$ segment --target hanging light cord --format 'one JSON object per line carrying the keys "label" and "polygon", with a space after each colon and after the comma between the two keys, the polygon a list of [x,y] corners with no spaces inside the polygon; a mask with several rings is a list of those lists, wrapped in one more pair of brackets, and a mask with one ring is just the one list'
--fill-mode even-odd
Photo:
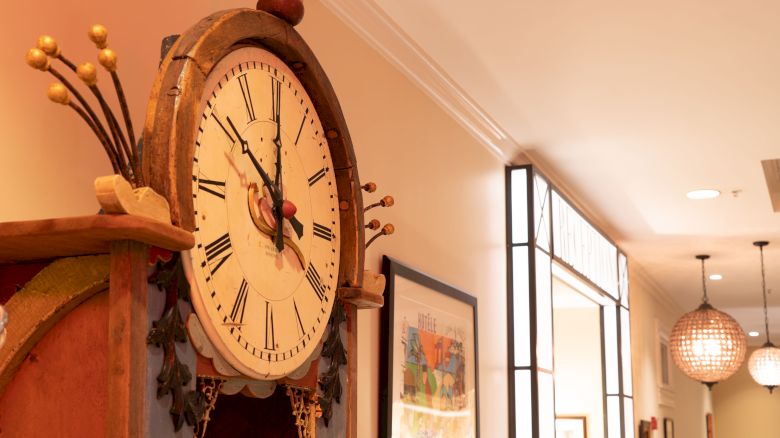
{"label": "hanging light cord", "polygon": [[701,259],[702,269],[702,274],[703,294],[703,303],[707,304],[708,300],[705,275],[705,259],[703,258]]}
{"label": "hanging light cord", "polygon": [[767,297],[764,262],[763,251],[763,246],[759,246],[761,258],[761,267],[762,281],[763,299],[765,322],[765,328],[767,341],[767,345],[771,343],[770,341],[768,323]]}

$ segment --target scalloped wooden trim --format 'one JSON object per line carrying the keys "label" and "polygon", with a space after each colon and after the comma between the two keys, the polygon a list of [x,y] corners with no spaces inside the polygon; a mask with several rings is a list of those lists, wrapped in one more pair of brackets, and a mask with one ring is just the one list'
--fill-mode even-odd
{"label": "scalloped wooden trim", "polygon": [[56,260],[40,272],[5,304],[9,314],[6,343],[0,350],[0,394],[11,380],[17,369],[29,352],[44,335],[71,310],[95,294],[108,289],[109,283],[110,259],[107,255],[65,258]]}

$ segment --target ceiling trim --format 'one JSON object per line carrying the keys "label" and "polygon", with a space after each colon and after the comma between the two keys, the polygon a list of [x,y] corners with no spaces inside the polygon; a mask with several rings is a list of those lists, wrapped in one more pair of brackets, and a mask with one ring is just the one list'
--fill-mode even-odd
{"label": "ceiling trim", "polygon": [[518,145],[502,127],[488,114],[417,44],[400,27],[385,11],[372,0],[321,0],[325,6],[413,82],[417,85],[479,141],[489,151],[503,161],[508,163],[520,149]]}
{"label": "ceiling trim", "polygon": [[663,288],[653,279],[641,265],[634,260],[629,259],[629,294],[636,293],[638,289],[656,299],[656,301],[668,310],[673,312],[675,319],[684,312],[683,307]]}

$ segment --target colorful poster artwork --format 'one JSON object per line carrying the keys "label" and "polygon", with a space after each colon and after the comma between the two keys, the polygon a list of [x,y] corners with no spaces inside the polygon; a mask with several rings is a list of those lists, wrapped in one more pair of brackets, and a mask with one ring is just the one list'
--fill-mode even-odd
{"label": "colorful poster artwork", "polygon": [[460,436],[460,432],[470,430],[471,422],[465,383],[465,359],[463,339],[464,335],[462,330],[451,327],[443,334],[437,334],[435,320],[430,314],[420,314],[417,327],[410,326],[405,318],[400,342],[404,345],[403,365],[403,390],[400,400],[406,405],[401,420],[402,436],[425,438]]}

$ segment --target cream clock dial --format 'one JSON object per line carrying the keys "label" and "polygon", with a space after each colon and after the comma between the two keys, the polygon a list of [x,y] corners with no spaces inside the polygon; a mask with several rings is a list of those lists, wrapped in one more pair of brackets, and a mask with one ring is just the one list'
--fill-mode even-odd
{"label": "cream clock dial", "polygon": [[278,379],[306,364],[319,343],[335,300],[340,256],[338,196],[332,161],[322,127],[310,98],[291,70],[272,53],[256,47],[244,47],[233,51],[217,63],[207,79],[192,164],[192,184],[196,246],[182,257],[193,291],[193,305],[209,338],[228,363],[245,375],[258,379]]}

